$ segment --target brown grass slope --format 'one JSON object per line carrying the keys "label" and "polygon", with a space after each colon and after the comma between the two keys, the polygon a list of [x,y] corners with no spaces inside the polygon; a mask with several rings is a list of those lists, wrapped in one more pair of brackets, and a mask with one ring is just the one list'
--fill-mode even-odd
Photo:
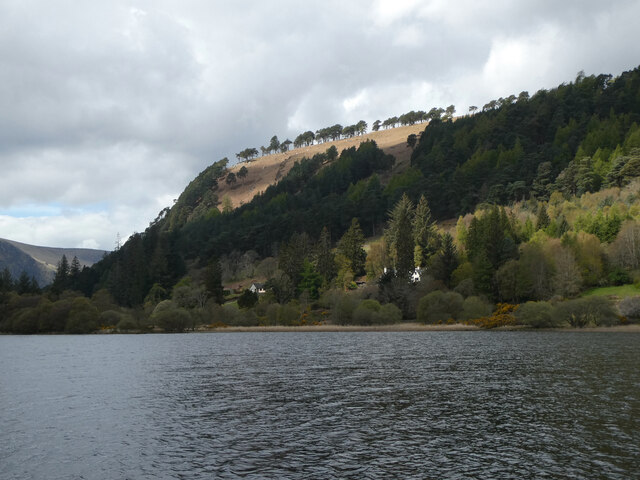
{"label": "brown grass slope", "polygon": [[247,176],[243,179],[238,179],[237,183],[231,186],[227,185],[224,180],[220,181],[218,193],[219,199],[228,196],[234,208],[249,202],[259,192],[265,191],[267,187],[274,184],[289,172],[294,163],[305,157],[309,158],[318,153],[324,152],[334,144],[339,153],[348,148],[356,146],[367,140],[374,140],[383,151],[394,156],[396,160],[392,173],[397,173],[405,170],[409,165],[412,149],[407,146],[407,137],[411,134],[419,135],[426,127],[426,123],[372,132],[361,136],[294,149],[288,152],[269,155],[262,157],[250,162],[243,162],[231,167],[229,171],[237,174],[242,166],[246,166],[248,170]]}

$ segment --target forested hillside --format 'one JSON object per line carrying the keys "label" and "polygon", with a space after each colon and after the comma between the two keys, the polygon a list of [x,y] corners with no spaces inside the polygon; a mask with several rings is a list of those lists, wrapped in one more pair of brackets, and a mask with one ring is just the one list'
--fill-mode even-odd
{"label": "forested hillside", "polygon": [[[68,292],[52,292],[41,301],[4,293],[5,320],[0,327],[16,332],[22,314],[38,332],[48,310],[65,301],[72,326],[122,324],[122,328],[181,330],[197,324],[294,324],[330,321],[336,323],[377,323],[413,319],[425,322],[468,321],[488,326],[519,322],[531,325],[615,323],[635,318],[640,312],[623,303],[616,311],[607,300],[577,298],[590,287],[640,282],[640,193],[640,69],[616,77],[579,75],[573,82],[531,95],[525,92],[487,103],[480,112],[455,120],[433,116],[415,145],[409,169],[393,176],[389,172],[395,161],[370,140],[339,153],[335,147],[297,162],[281,180],[238,209],[227,208],[217,200],[217,182],[230,181],[226,158],[212,165],[191,182],[172,208],[164,210],[144,232],[132,235],[125,245],[91,268],[65,283]],[[265,282],[267,293],[259,297],[245,289],[253,279]],[[244,288],[235,293],[222,287],[243,281]],[[458,218],[455,229],[436,222]],[[219,307],[230,298],[234,303]]]}

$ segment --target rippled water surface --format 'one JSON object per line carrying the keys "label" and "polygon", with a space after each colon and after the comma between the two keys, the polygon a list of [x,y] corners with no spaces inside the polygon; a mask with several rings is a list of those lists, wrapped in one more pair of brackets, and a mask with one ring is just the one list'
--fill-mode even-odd
{"label": "rippled water surface", "polygon": [[640,479],[640,335],[631,333],[513,332],[416,332],[407,333],[243,333],[117,336],[0,336],[0,479],[284,478],[557,479]]}

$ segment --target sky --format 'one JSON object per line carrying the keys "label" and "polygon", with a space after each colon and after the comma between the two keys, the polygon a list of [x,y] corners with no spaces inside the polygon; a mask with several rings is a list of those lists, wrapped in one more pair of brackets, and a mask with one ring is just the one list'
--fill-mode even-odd
{"label": "sky", "polygon": [[290,0],[75,1],[0,0],[0,237],[36,245],[113,249],[117,240],[144,230],[163,208],[170,206],[192,179],[207,166],[224,157],[234,160],[243,148],[267,145],[272,135],[293,140],[299,133],[332,125],[384,119],[410,111],[455,105],[459,115],[500,97],[552,88],[575,79],[577,72],[619,74],[640,65],[640,0],[595,1],[495,0],[330,0],[301,2]]}

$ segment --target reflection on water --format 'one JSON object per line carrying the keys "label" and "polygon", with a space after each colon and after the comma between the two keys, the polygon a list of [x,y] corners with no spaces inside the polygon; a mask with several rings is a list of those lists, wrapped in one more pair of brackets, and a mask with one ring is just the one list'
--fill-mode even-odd
{"label": "reflection on water", "polygon": [[186,335],[0,337],[0,479],[53,478],[355,478],[629,479],[637,477],[640,467],[640,335],[620,333],[520,332],[412,332],[404,333],[241,333]]}

